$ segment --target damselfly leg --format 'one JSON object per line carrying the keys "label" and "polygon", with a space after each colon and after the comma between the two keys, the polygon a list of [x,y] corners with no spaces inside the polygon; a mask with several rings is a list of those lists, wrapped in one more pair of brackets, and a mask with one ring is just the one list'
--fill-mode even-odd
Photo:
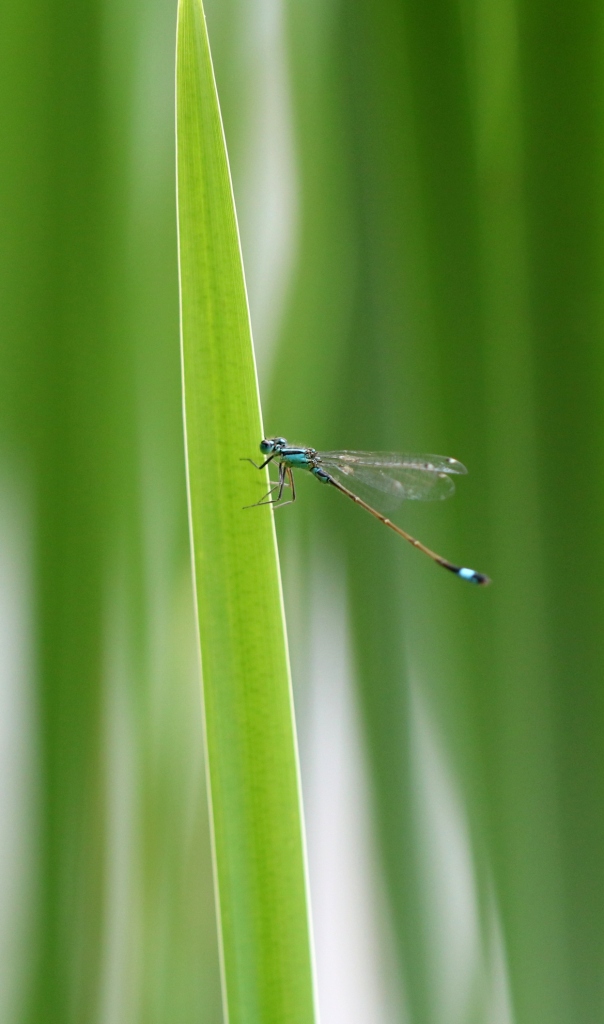
{"label": "damselfly leg", "polygon": [[[296,499],[296,494],[293,473],[290,467],[283,462],[279,464],[279,479],[259,501],[249,506],[244,506],[245,509],[267,505],[273,505],[275,509],[293,503]],[[292,497],[285,501],[282,500],[284,488],[287,486],[291,488]],[[240,461],[249,461],[258,469],[263,469],[267,463],[271,461],[272,456],[264,462],[261,466],[257,466],[251,459],[243,459]],[[270,497],[277,491],[277,498]]]}

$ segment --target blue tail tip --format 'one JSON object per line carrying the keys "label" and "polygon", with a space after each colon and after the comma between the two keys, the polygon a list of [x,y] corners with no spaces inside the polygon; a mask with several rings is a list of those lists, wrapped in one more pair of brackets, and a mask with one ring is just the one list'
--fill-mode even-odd
{"label": "blue tail tip", "polygon": [[476,571],[469,568],[462,567],[462,568],[457,569],[457,575],[475,585],[482,586],[489,585],[491,581],[489,577],[484,574],[476,572]]}

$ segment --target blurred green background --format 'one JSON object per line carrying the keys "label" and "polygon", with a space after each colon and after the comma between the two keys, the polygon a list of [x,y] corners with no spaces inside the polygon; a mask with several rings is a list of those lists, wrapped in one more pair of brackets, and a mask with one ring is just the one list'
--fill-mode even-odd
{"label": "blurred green background", "polygon": [[[208,0],[207,13],[233,171],[267,430],[316,447],[432,451],[460,458],[471,470],[452,503],[405,508],[401,524],[444,555],[493,576],[490,590],[474,590],[439,570],[337,494],[301,479],[297,505],[277,513],[302,757],[322,1024],[592,1024],[604,1020],[603,426],[604,334],[604,18],[597,4],[372,0]],[[173,65],[176,5],[161,0],[120,4],[113,0],[37,0],[0,9],[0,381],[0,1020],[12,1023],[214,1024],[221,1014],[189,563],[181,415],[174,191]]]}

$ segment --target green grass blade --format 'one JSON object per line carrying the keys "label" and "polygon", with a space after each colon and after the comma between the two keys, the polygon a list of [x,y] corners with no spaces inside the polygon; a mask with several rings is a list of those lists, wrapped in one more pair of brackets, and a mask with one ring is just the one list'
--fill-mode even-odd
{"label": "green grass blade", "polygon": [[202,6],[199,0],[181,0],[179,7],[177,69],[178,210],[184,392],[191,523],[200,638],[215,859],[226,1005],[229,1022],[308,1024],[313,1021],[313,994],[298,772],[288,660],[272,513],[268,508],[244,510],[267,490],[266,478],[241,458],[256,456],[262,431],[249,319],[228,164]]}

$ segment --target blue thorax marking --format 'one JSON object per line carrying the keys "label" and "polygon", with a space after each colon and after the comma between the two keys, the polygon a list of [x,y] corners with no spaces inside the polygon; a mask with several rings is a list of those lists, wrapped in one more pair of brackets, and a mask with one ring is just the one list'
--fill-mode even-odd
{"label": "blue thorax marking", "polygon": [[312,463],[307,449],[299,448],[290,447],[281,449],[278,453],[278,458],[291,468],[311,469]]}
{"label": "blue thorax marking", "polygon": [[330,478],[328,474],[323,470],[319,464],[320,460],[315,449],[288,446],[278,448],[275,454],[279,461],[283,463],[292,469],[304,469],[311,472],[321,482],[329,482]]}

